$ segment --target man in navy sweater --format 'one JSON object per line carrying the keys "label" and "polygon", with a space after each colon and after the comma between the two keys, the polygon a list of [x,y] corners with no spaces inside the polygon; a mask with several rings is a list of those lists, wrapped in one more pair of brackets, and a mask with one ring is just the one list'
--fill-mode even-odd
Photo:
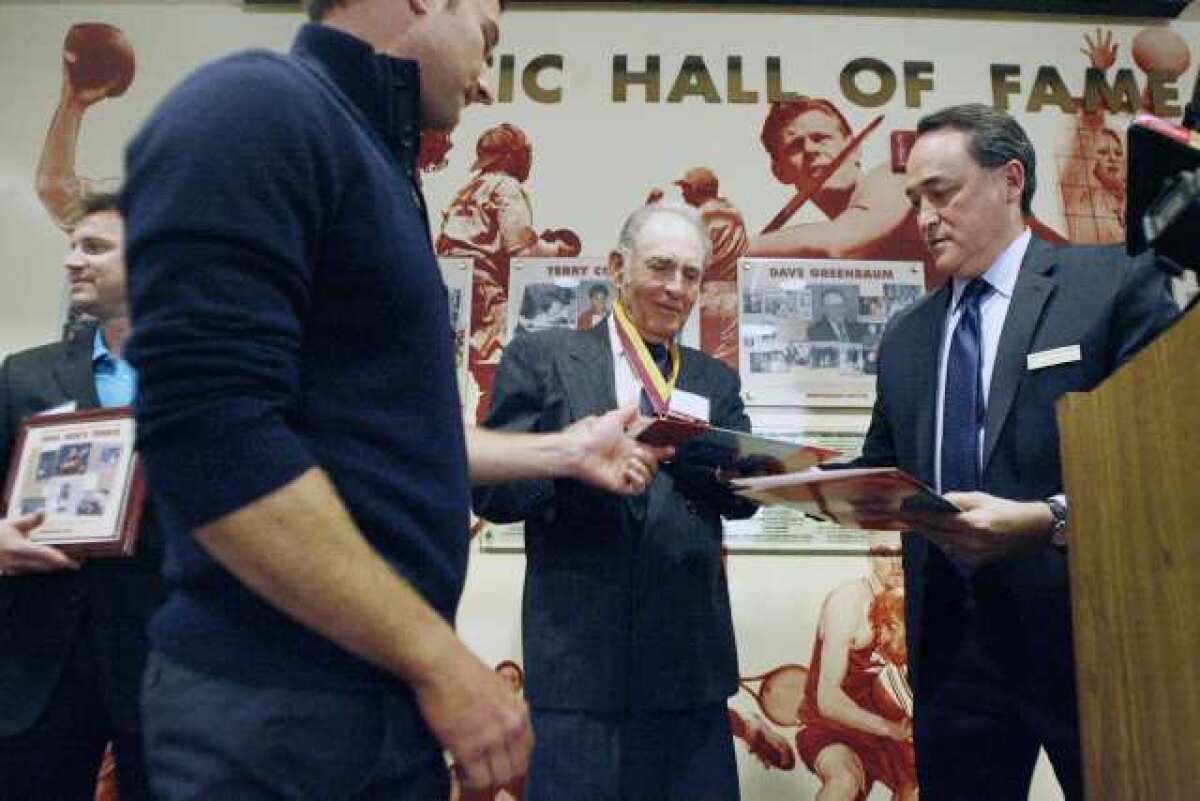
{"label": "man in navy sweater", "polygon": [[451,626],[465,576],[470,482],[565,476],[624,493],[644,490],[660,454],[637,446],[623,433],[633,409],[584,420],[556,434],[526,436],[464,429],[455,385],[450,322],[415,169],[421,128],[451,129],[466,103],[490,100],[480,75],[499,34],[500,0],[320,0],[287,56],[254,50],[202,67],[169,95],[129,147],[124,209],[129,223],[130,289],[134,331],[127,353],[142,377],[137,409],[140,446],[167,540],[166,575],[172,594],[150,627],[153,646],[143,697],[148,764],[155,793],[163,799],[217,798],[438,799],[449,795],[443,748],[451,753],[468,787],[500,786],[524,771],[532,743],[525,703],[459,642]]}

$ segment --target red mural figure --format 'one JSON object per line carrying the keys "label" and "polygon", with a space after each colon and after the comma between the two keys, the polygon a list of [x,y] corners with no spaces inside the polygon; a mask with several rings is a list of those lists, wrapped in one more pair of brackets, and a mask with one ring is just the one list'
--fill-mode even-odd
{"label": "red mural figure", "polygon": [[1081,115],[1072,146],[1072,156],[1059,176],[1069,240],[1081,244],[1111,244],[1124,242],[1126,237],[1126,169],[1124,144],[1120,135],[1110,127],[1089,125],[1089,115]]}
{"label": "red mural figure", "polygon": [[808,667],[796,664],[784,664],[776,667],[761,675],[741,678],[739,685],[752,696],[767,719],[755,712],[728,707],[732,736],[745,742],[751,754],[767,769],[793,770],[796,763],[795,753],[788,741],[769,724],[781,727],[794,727],[799,724],[798,713],[808,675]]}
{"label": "red mural figure", "polygon": [[699,302],[701,350],[725,362],[733,370],[738,371],[737,260],[748,250],[749,240],[742,214],[732,203],[718,194],[719,185],[717,176],[705,166],[688,170],[676,183],[680,188],[685,202],[699,210],[712,244],[712,253],[704,272]]}
{"label": "red mural figure", "polygon": [[[116,188],[117,180],[100,182],[78,176],[76,172],[76,152],[83,117],[88,108],[101,100],[122,95],[131,85],[135,71],[134,51],[120,28],[101,23],[81,23],[72,26],[65,37],[62,56],[62,80],[59,101],[50,125],[36,171],[35,184],[37,194],[53,220],[61,228],[69,230],[80,215],[80,200],[85,194]],[[99,184],[112,183],[111,188]]]}
{"label": "red mural figure", "polygon": [[[704,270],[699,301],[700,319],[700,350],[723,361],[733,370],[738,371],[737,260],[747,251],[749,240],[742,214],[728,199],[719,196],[719,180],[711,169],[702,166],[689,169],[675,184],[680,189],[684,202],[698,210],[711,240],[711,254]],[[655,188],[648,194],[647,203],[656,203],[663,199],[663,190]]]}
{"label": "red mural figure", "polygon": [[[903,164],[881,164],[869,170],[863,168],[848,120],[833,103],[820,97],[773,102],[759,137],[770,158],[772,174],[782,183],[796,188],[797,194],[808,195],[828,220],[783,226],[751,238],[747,256],[771,257],[870,259],[926,262],[926,288],[941,284],[941,277],[931,270],[913,207],[904,192]],[[850,151],[831,174],[825,174],[849,145]]]}
{"label": "red mural figure", "polygon": [[484,131],[478,140],[472,178],[455,196],[444,213],[436,248],[438,255],[474,258],[472,305],[472,333],[470,342],[469,369],[481,393],[475,416],[481,421],[486,414],[492,383],[500,360],[507,309],[508,267],[512,258],[526,256],[572,257],[578,255],[581,243],[577,235],[567,230],[547,230],[539,237],[532,226],[532,206],[523,185],[532,168],[532,145],[524,132],[515,125],[505,123]]}
{"label": "red mural figure", "polygon": [[[1066,158],[1059,161],[1059,180],[1068,237],[1071,242],[1085,244],[1108,244],[1125,242],[1126,234],[1125,204],[1127,179],[1124,142],[1119,134],[1106,123],[1105,108],[1091,110],[1080,108],[1075,116],[1071,140],[1068,144]],[[1084,35],[1085,47],[1081,48],[1090,68],[1105,72],[1117,62],[1118,45],[1113,42],[1112,32],[1097,28],[1094,41],[1090,35]],[[1122,109],[1131,113],[1132,108]]]}
{"label": "red mural figure", "polygon": [[[876,547],[871,550],[869,575],[846,582],[829,592],[822,606],[810,665],[781,665],[763,675],[742,680],[742,687],[752,695],[766,718],[730,707],[729,712],[734,736],[745,741],[751,753],[766,767],[791,771],[798,757],[822,781],[817,801],[863,801],[877,782],[891,790],[894,801],[915,801],[919,797],[912,740],[912,692],[907,680],[902,560],[892,548]],[[795,752],[771,725],[784,728],[797,727]],[[760,682],[756,692],[750,684]]]}
{"label": "red mural figure", "polygon": [[830,592],[823,604],[799,716],[801,725],[796,737],[797,751],[802,761],[819,777],[823,785],[817,799],[828,801],[864,799],[876,781],[886,785],[898,801],[909,801],[918,797],[912,741],[911,694],[903,678],[908,659],[904,644],[903,576],[900,556],[872,550],[870,576],[848,582]]}
{"label": "red mural figure", "polygon": [[[1137,111],[1130,100],[1121,108],[1079,109],[1064,158],[1060,160],[1059,179],[1069,239],[1073,242],[1085,244],[1115,244],[1125,242],[1127,228],[1126,211],[1127,165],[1124,140],[1116,125],[1106,121],[1106,111],[1130,113]],[[1153,27],[1142,30],[1133,39],[1132,54],[1136,64],[1147,76],[1154,75],[1167,80],[1177,80],[1190,65],[1190,51],[1185,41],[1175,32],[1166,28]],[[1094,37],[1085,33],[1082,51],[1090,68],[1105,73],[1116,64],[1119,47],[1113,40],[1112,31],[1097,28]],[[1153,103],[1147,88],[1140,100],[1141,110],[1154,113]]]}
{"label": "red mural figure", "polygon": [[420,173],[432,173],[444,169],[448,164],[448,153],[454,147],[449,132],[431,129],[425,129],[421,131],[420,147],[417,159],[417,165]]}

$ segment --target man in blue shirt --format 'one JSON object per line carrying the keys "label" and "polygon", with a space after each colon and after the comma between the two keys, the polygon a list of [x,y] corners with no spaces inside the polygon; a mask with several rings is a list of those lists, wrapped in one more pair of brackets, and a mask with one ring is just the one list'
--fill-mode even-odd
{"label": "man in blue shirt", "polygon": [[131,361],[139,372],[138,442],[167,538],[170,597],[150,626],[153,645],[144,698],[147,753],[155,791],[163,799],[238,797],[440,799],[449,795],[443,749],[450,751],[467,787],[500,786],[524,772],[532,744],[526,704],[458,640],[452,626],[467,567],[469,482],[566,476],[622,493],[644,490],[658,457],[625,437],[632,409],[582,421],[559,433],[518,435],[463,429],[445,290],[435,258],[416,169],[421,129],[453,129],[465,104],[491,99],[480,77],[499,35],[500,0],[363,0],[341,3],[319,0],[287,56],[260,51],[237,54],[201,68],[167,96],[129,147],[124,207],[130,226]]}
{"label": "man in blue shirt", "polygon": [[[140,680],[148,648],[145,626],[163,596],[159,574],[162,547],[150,524],[143,525],[137,555],[129,559],[106,559],[83,563],[52,547],[30,542],[27,535],[43,521],[41,512],[0,524],[0,710],[0,799],[90,799],[106,742],[114,742],[121,799],[150,799],[142,761],[138,701]],[[125,291],[124,228],[115,194],[82,197],[83,215],[70,232],[71,249],[66,261],[72,309],[95,318],[98,324],[76,331],[70,338],[12,355],[0,368],[0,464],[7,465],[23,417],[68,405],[80,408],[129,406],[135,393],[136,374],[122,356],[130,327]]]}

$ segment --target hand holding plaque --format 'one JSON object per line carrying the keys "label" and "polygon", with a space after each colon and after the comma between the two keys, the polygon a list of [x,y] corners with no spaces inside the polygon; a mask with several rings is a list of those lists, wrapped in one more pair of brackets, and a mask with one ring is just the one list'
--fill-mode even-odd
{"label": "hand holding plaque", "polygon": [[78,569],[79,563],[54,547],[43,545],[30,541],[30,534],[44,523],[44,513],[39,512],[11,520],[0,520],[0,576],[9,575],[19,575],[31,572],[51,572],[67,569]]}

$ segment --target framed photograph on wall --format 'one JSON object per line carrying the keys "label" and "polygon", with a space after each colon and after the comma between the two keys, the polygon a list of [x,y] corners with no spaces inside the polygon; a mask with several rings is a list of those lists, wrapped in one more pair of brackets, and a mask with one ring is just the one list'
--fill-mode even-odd
{"label": "framed photograph on wall", "polygon": [[[618,293],[608,274],[607,259],[599,257],[576,257],[572,258],[514,258],[510,265],[506,343],[523,334],[556,328],[589,329],[608,317]],[[699,309],[694,307],[678,337],[681,344],[699,348],[700,335]]]}
{"label": "framed photograph on wall", "polygon": [[471,310],[473,263],[471,259],[440,257],[438,261],[446,289],[450,321],[454,337],[455,371],[460,398],[465,404],[466,396],[468,340],[471,330]]}
{"label": "framed photograph on wall", "polygon": [[134,419],[128,407],[68,413],[36,415],[26,419],[20,429],[5,484],[6,520],[43,511],[46,521],[29,535],[35,543],[54,546],[75,557],[131,556],[136,549],[137,534],[147,493],[135,447]]}
{"label": "framed photograph on wall", "polygon": [[750,406],[870,407],[874,402],[877,349],[887,319],[920,298],[924,291],[924,270],[920,262],[783,259],[743,259],[739,264],[740,372]]}

